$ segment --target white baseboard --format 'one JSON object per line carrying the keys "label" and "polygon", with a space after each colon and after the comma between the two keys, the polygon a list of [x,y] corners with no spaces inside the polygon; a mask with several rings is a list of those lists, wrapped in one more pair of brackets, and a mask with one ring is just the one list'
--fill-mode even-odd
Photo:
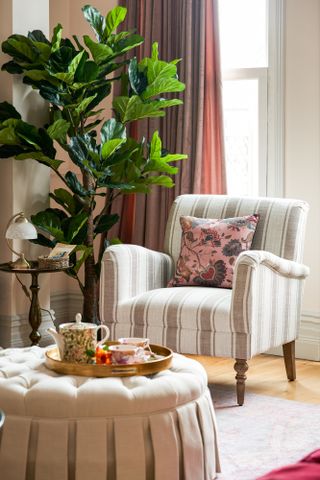
{"label": "white baseboard", "polygon": [[[299,334],[295,347],[296,353],[296,358],[316,361],[320,361],[320,312],[315,312],[303,311],[301,317],[301,322]],[[268,353],[275,355],[282,355],[282,347],[278,347],[270,350]]]}
{"label": "white baseboard", "polygon": [[[0,346],[4,348],[14,348],[30,346],[31,342],[29,338],[31,331],[31,327],[28,320],[28,313],[23,315],[16,315],[12,316],[6,315],[0,315]],[[47,332],[47,328],[52,327],[55,319],[54,311],[50,310],[51,315],[47,311],[42,311],[42,321],[39,330],[41,335],[40,346],[45,346],[53,343],[53,339]]]}

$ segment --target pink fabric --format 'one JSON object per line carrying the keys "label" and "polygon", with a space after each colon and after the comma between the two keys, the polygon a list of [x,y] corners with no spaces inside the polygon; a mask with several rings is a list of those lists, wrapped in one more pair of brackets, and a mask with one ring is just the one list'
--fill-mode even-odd
{"label": "pink fabric", "polygon": [[250,249],[257,224],[259,219],[259,215],[248,215],[250,216],[222,219],[207,219],[185,216],[181,217],[180,221],[182,229],[181,248],[180,255],[177,263],[177,267],[175,277],[170,281],[168,286],[195,286],[199,285],[213,287],[232,288],[233,274],[235,261],[238,255],[243,251]]}
{"label": "pink fabric", "polygon": [[222,194],[226,192],[226,177],[224,157],[224,150],[222,112],[222,98],[220,92],[221,83],[220,62],[220,56],[218,36],[218,20],[217,3],[210,0],[206,0],[205,5],[205,29],[206,33],[205,46],[204,94],[203,105],[203,134],[202,157],[203,168],[201,174],[201,187],[200,192],[204,194]]}
{"label": "pink fabric", "polygon": [[267,474],[259,478],[258,480],[320,480],[320,450],[316,450],[296,464],[290,465],[274,470]]}

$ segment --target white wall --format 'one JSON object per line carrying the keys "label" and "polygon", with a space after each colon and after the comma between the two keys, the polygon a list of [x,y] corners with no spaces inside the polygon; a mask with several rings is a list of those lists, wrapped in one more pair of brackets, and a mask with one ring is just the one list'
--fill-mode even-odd
{"label": "white wall", "polygon": [[286,26],[285,105],[285,193],[287,197],[300,198],[306,200],[310,206],[307,229],[304,261],[311,269],[310,276],[306,282],[303,309],[301,336],[305,344],[299,356],[320,360],[320,209],[320,0],[286,0]]}

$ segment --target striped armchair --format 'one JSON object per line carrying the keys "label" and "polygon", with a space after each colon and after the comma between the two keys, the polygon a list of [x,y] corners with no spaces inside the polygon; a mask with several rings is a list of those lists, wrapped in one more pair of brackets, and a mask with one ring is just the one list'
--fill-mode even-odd
{"label": "striped armchair", "polygon": [[[167,225],[163,253],[132,245],[118,245],[109,247],[104,253],[100,286],[100,312],[102,321],[109,326],[112,338],[127,336],[148,337],[152,343],[164,344],[176,351],[183,353],[235,358],[238,405],[242,405],[244,400],[247,360],[273,347],[282,345],[287,376],[290,381],[296,379],[294,346],[298,333],[304,280],[310,271],[301,262],[308,205],[304,201],[285,199],[241,197],[214,195],[182,195],[176,199],[171,209]],[[165,288],[173,274],[180,251],[181,231],[179,219],[183,214],[206,218],[226,218],[247,215],[257,213],[260,217],[251,250],[241,253],[236,262],[232,289],[193,287]]]}

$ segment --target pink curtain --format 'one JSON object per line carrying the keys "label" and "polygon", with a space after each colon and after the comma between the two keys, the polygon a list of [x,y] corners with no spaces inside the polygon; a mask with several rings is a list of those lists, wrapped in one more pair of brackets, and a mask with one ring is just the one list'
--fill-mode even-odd
{"label": "pink curtain", "polygon": [[170,207],[175,197],[185,193],[225,193],[226,188],[223,141],[221,97],[221,87],[217,9],[217,0],[120,0],[120,4],[128,8],[125,29],[136,29],[146,40],[136,53],[138,58],[150,54],[152,43],[156,40],[159,44],[159,57],[167,61],[177,58],[182,58],[179,68],[179,78],[186,83],[186,90],[180,95],[184,102],[183,106],[168,109],[166,117],[137,122],[132,133],[139,139],[144,136],[149,140],[154,130],[158,129],[164,146],[169,152],[187,153],[189,159],[179,162],[179,173],[174,177],[175,185],[173,189],[155,187],[149,195],[136,194],[122,197],[117,206],[117,210],[121,215],[121,222],[111,234],[119,236],[123,242],[142,245],[157,250],[162,250],[165,227]]}

